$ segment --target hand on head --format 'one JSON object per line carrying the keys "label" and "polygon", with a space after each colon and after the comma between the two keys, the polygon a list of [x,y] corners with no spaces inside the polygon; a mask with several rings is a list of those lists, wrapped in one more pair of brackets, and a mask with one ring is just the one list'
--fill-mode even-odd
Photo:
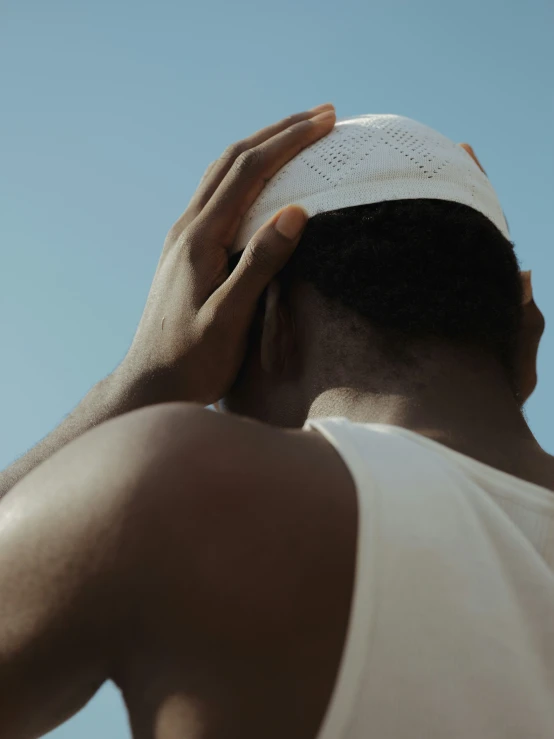
{"label": "hand on head", "polygon": [[264,290],[289,259],[298,243],[308,216],[302,207],[294,206],[282,209],[258,230],[247,245],[236,268],[229,274],[228,260],[242,219],[272,176],[301,151],[330,132],[334,127],[336,116],[333,105],[327,104],[280,121],[229,147],[220,158],[209,166],[186,210],[169,232],[140,324],[124,364],[138,378],[149,377],[151,387],[158,387],[152,402],[191,401],[207,405],[223,397],[235,379],[244,357],[250,327],[258,301]]}

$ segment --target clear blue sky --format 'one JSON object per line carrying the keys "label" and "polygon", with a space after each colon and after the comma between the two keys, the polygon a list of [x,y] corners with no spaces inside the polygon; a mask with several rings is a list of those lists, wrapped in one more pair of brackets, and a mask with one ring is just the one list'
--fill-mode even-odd
{"label": "clear blue sky", "polygon": [[[187,204],[206,166],[230,143],[286,115],[331,100],[340,117],[364,113],[400,113],[429,125],[455,140],[471,142],[500,197],[523,268],[532,269],[536,299],[548,320],[539,360],[539,386],[527,407],[529,422],[542,446],[554,453],[551,417],[554,406],[554,252],[552,222],[554,199],[553,95],[552,91],[554,8],[550,0],[469,0],[463,4],[434,0],[340,1],[317,0],[172,2],[0,0],[0,69],[2,96],[0,163],[0,317],[3,359],[0,364],[0,466],[5,466],[53,428],[94,383],[114,369],[124,355],[136,329],[167,230]],[[130,736],[118,693],[107,685],[80,715],[50,735],[51,739],[121,739]]]}

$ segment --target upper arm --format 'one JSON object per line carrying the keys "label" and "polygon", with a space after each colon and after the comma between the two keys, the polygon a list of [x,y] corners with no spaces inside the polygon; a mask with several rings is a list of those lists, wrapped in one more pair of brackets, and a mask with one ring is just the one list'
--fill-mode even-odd
{"label": "upper arm", "polygon": [[[238,673],[255,670],[260,710],[263,696],[276,695],[278,673],[287,676],[291,655],[307,654],[306,664],[314,668],[314,634],[326,639],[325,629],[342,620],[349,607],[355,544],[355,498],[345,466],[323,441],[316,443],[305,434],[281,431],[258,423],[220,415],[196,406],[177,404],[137,411],[98,427],[72,442],[28,475],[0,503],[0,735],[16,739],[40,735],[79,710],[107,678],[114,678],[129,698],[141,676],[163,692],[205,690],[226,659],[231,678],[224,685],[239,684]],[[147,698],[140,689],[138,701],[148,714]],[[222,700],[222,678],[217,681],[217,700]],[[335,493],[341,484],[346,491],[343,499]],[[272,689],[264,688],[263,669]],[[151,710],[158,710],[155,690]],[[241,705],[235,693],[230,704]]]}
{"label": "upper arm", "polygon": [[[132,601],[127,583],[141,548],[137,536],[142,533],[141,509],[148,511],[148,498],[163,492],[164,458],[174,439],[172,428],[183,423],[183,417],[197,412],[182,406],[144,410],[104,424],[69,444],[26,476],[0,501],[0,735],[15,739],[40,735],[70,717],[86,703],[107,678],[113,677]],[[185,475],[181,485],[185,498],[188,487]]]}

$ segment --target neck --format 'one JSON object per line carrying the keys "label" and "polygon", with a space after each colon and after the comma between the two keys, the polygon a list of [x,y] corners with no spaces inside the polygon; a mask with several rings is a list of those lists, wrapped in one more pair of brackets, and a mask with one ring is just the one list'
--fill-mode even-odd
{"label": "neck", "polygon": [[313,394],[308,414],[309,419],[319,416],[341,416],[355,422],[388,424],[403,427],[434,439],[461,452],[492,464],[496,455],[506,456],[524,448],[539,448],[504,374],[495,362],[465,354],[442,359],[418,368],[416,377],[390,380],[382,383],[372,382],[367,378],[350,382],[343,377]]}

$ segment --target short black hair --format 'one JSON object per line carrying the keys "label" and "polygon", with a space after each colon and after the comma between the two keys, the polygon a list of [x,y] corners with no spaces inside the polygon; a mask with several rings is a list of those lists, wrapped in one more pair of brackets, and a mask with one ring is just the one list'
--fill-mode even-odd
{"label": "short black hair", "polygon": [[317,214],[309,220],[301,240],[286,268],[290,275],[312,284],[329,304],[346,308],[368,321],[390,347],[404,347],[411,342],[424,340],[445,341],[484,349],[496,357],[513,379],[518,327],[521,319],[522,289],[519,264],[512,244],[488,218],[469,206],[435,199],[409,199],[358,206]]}

